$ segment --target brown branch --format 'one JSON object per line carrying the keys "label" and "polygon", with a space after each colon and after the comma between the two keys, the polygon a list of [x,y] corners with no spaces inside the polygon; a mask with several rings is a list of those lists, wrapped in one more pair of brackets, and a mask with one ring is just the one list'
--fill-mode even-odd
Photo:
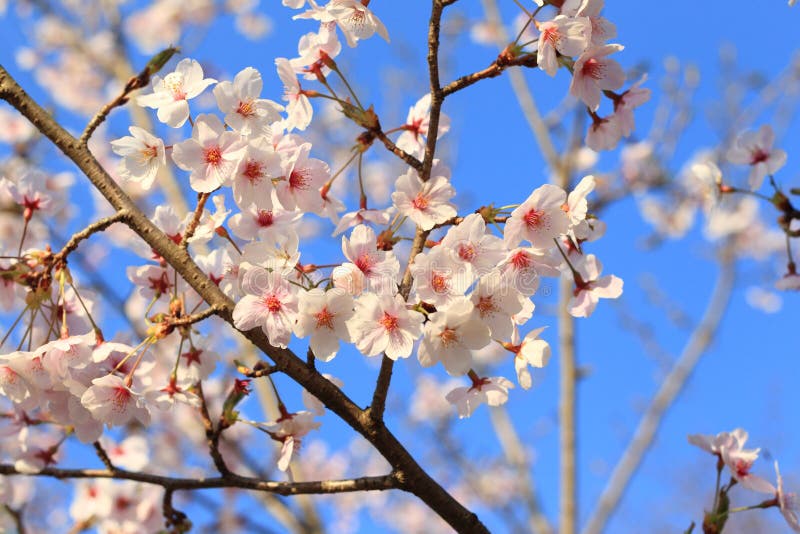
{"label": "brown branch", "polygon": [[243,365],[237,365],[237,371],[249,378],[258,378],[276,373],[278,370],[276,366],[270,365],[263,361],[258,361],[255,366],[251,369]]}
{"label": "brown branch", "polygon": [[218,471],[224,476],[232,474],[224,460],[219,449],[219,442],[223,427],[221,423],[215,428],[210,416],[207,403],[203,391],[202,382],[198,382],[196,386],[198,396],[200,400],[200,412],[203,423],[210,455]]}
{"label": "brown branch", "polygon": [[65,260],[68,255],[76,250],[79,244],[94,234],[103,231],[115,223],[124,221],[130,213],[126,210],[120,210],[112,215],[99,220],[90,224],[82,230],[72,235],[68,241],[60,251],[54,255],[54,264]]}
{"label": "brown branch", "polygon": [[187,226],[181,239],[180,246],[185,249],[188,245],[189,240],[192,238],[199,224],[206,203],[210,196],[210,193],[199,193],[197,205],[194,212],[191,220]]}
{"label": "brown branch", "polygon": [[[436,139],[438,135],[438,127],[444,96],[440,87],[438,57],[439,42],[441,19],[444,6],[442,0],[433,0],[428,35],[428,54],[427,58],[430,82],[431,105],[426,143],[425,154],[421,169],[417,169],[422,182],[429,180],[436,146]],[[368,413],[371,420],[377,423],[382,423],[386,400],[392,377],[394,361],[384,354],[372,400]],[[414,257],[423,250],[429,232],[418,228],[409,255],[409,262],[404,275],[399,292],[403,298],[407,299],[413,281],[410,268]]]}
{"label": "brown branch", "polygon": [[[398,487],[417,496],[454,528],[461,531],[488,532],[475,513],[468,510],[439,485],[416,461],[390,431],[382,424],[377,424],[366,411],[361,409],[335,385],[307,365],[290,350],[271,346],[265,332],[257,328],[242,334],[272,359],[280,370],[315,396],[357,432],[366,438],[398,473]],[[68,158],[72,160],[117,211],[125,210],[130,213],[125,222],[133,230],[150,246],[211,306],[219,307],[219,316],[233,326],[232,313],[235,305],[196,265],[185,250],[178,246],[145,215],[107,173],[85,146],[72,136],[62,127],[22,89],[4,68],[0,66],[0,96],[24,115],[38,130],[52,141]]]}
{"label": "brown branch", "polygon": [[115,471],[116,469],[107,453],[99,441],[92,443],[98,457],[107,469],[111,471]]}
{"label": "brown branch", "polygon": [[425,152],[420,177],[423,182],[429,180],[436,147],[441,109],[444,99],[439,77],[439,67],[438,54],[440,42],[441,19],[444,6],[441,0],[433,0],[428,33],[428,52],[427,59],[430,83],[431,105],[429,115],[429,125],[427,133]]}
{"label": "brown branch", "polygon": [[[368,410],[369,416],[373,421],[382,422],[387,397],[393,371],[394,361],[384,354],[383,357],[371,404]],[[409,261],[398,293],[405,299],[407,299],[411,289],[413,281],[411,271],[411,267],[414,257],[422,251],[430,231],[424,231],[418,228],[413,242],[409,256]]]}
{"label": "brown branch", "polygon": [[481,80],[496,77],[500,75],[508,68],[514,66],[519,66],[533,68],[538,67],[538,62],[537,53],[532,53],[510,58],[506,53],[501,53],[496,60],[492,62],[489,66],[482,70],[460,77],[442,88],[442,93],[445,97],[450,95],[472,85]]}
{"label": "brown branch", "polygon": [[124,470],[92,469],[67,469],[47,467],[36,473],[22,473],[11,464],[0,464],[0,474],[7,476],[23,476],[46,477],[61,479],[77,479],[98,478],[134,481],[163,487],[167,490],[195,490],[225,488],[233,488],[278,494],[283,496],[306,494],[326,494],[393,489],[400,485],[400,477],[395,473],[381,476],[370,476],[351,479],[298,482],[285,482],[269,481],[229,474],[225,476],[210,478],[178,478]]}
{"label": "brown branch", "polygon": [[422,170],[423,164],[417,158],[401,149],[381,130],[376,130],[371,132],[376,136],[377,139],[381,140],[386,148],[405,162],[420,173]]}
{"label": "brown branch", "polygon": [[174,319],[168,319],[168,324],[175,327],[188,326],[195,324],[221,312],[221,308],[212,306],[200,312]]}

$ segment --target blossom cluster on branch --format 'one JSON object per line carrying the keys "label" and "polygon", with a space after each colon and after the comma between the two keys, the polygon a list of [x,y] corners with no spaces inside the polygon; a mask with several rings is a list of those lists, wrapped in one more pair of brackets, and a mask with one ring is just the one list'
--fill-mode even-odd
{"label": "blossom cluster on branch", "polygon": [[[449,82],[440,80],[439,42],[443,12],[457,0],[433,0],[428,30],[429,91],[415,100],[402,124],[386,129],[379,112],[362,97],[340,57],[376,35],[389,42],[389,31],[370,0],[282,0],[298,23],[314,25],[297,43],[297,56],[246,67],[227,80],[172,47],[184,24],[206,24],[219,12],[213,2],[161,0],[131,13],[123,26],[143,51],[158,52],[138,74],[100,60],[105,52],[124,53],[123,34],[103,34],[92,44],[74,34],[19,55],[29,67],[57,48],[57,68],[39,70],[41,84],[52,86],[61,74],[80,71],[89,82],[85,98],[67,90],[54,93],[64,106],[92,117],[76,139],[0,66],[0,95],[31,123],[1,115],[14,151],[0,178],[0,246],[0,308],[12,317],[0,343],[0,389],[4,435],[12,436],[0,474],[79,479],[70,513],[79,531],[95,527],[101,532],[187,531],[192,522],[172,504],[173,492],[232,487],[265,494],[266,502],[284,512],[269,496],[399,489],[417,496],[452,527],[461,531],[486,531],[479,518],[420,466],[384,422],[394,363],[414,357],[421,368],[440,368],[453,379],[443,388],[424,374],[409,410],[412,419],[470,418],[483,403],[494,408],[508,403],[516,383],[482,365],[486,354],[525,391],[551,359],[550,332],[535,313],[543,278],[567,280],[564,309],[573,318],[590,318],[602,300],[620,298],[624,281],[608,273],[590,247],[607,232],[594,206],[608,198],[604,177],[584,172],[572,182],[568,156],[552,169],[559,183],[537,183],[513,204],[456,205],[460,171],[437,144],[455,126],[442,109],[448,96],[517,67],[553,77],[562,68],[571,78],[564,92],[590,121],[583,143],[594,151],[611,150],[635,132],[634,110],[651,99],[643,76],[624,89],[628,75],[611,56],[622,51],[614,24],[603,16],[603,0],[565,0],[522,5],[518,34],[487,67]],[[787,162],[768,125],[756,132],[744,132],[724,154],[729,163],[749,167],[748,187],[736,188],[711,157],[693,162],[680,198],[692,209],[718,210],[721,197],[741,195],[773,204],[789,258],[780,289],[800,289],[790,239],[800,235],[800,214],[773,175]],[[314,456],[305,445],[329,412],[338,415],[373,447],[355,479]],[[734,484],[774,494],[773,502],[797,528],[796,499],[748,472],[756,454],[743,448],[746,433],[693,439],[731,468],[734,480],[716,494],[721,502]],[[71,214],[70,187],[85,177],[45,172],[34,155],[38,132],[55,144],[96,187],[101,217],[68,236],[60,233]],[[349,376],[333,377],[324,367],[344,350],[382,360],[369,405],[361,408],[348,397]],[[103,238],[125,252],[113,265],[130,281],[131,297],[114,303],[127,325],[107,320],[105,308],[116,292],[92,276],[102,259],[87,261],[83,252]],[[331,111],[353,131],[342,165],[331,165],[315,136]],[[269,26],[248,2],[230,1],[220,10],[235,14],[240,31],[254,37]],[[104,469],[64,470],[63,458],[72,443],[90,445]],[[28,487],[11,477],[0,478],[0,501],[19,520]],[[336,252],[321,252],[309,243],[309,225],[330,229]],[[368,157],[382,150],[401,170],[370,177]],[[128,135],[114,138],[105,128],[117,107],[129,111]],[[268,467],[252,459],[244,441],[276,444]],[[663,207],[650,197],[649,219],[660,229],[671,228]],[[274,404],[258,413],[249,401],[258,386]],[[728,511],[716,502],[706,519],[723,527]],[[180,448],[204,452],[200,467],[182,461]],[[44,26],[67,27],[60,13],[44,10]],[[266,87],[262,75],[272,64],[283,87]],[[284,376],[303,387],[301,401],[288,392]],[[629,156],[640,178],[648,156]],[[117,77],[108,89],[101,86],[99,70]],[[144,437],[152,434],[167,447],[149,447]],[[357,202],[348,206],[347,187],[358,191]],[[94,64],[75,66],[83,56],[98,57]],[[768,177],[774,195],[759,193]]]}

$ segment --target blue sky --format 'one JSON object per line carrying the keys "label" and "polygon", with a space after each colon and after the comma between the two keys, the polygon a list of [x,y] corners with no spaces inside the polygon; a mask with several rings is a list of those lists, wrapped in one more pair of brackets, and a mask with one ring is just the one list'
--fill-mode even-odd
{"label": "blue sky", "polygon": [[[800,487],[800,436],[795,409],[800,402],[800,390],[792,384],[800,375],[798,352],[800,337],[795,326],[797,295],[785,295],[782,312],[768,316],[745,304],[744,287],[754,284],[769,286],[755,262],[743,262],[738,270],[743,276],[718,335],[664,424],[607,532],[630,532],[642,523],[677,530],[700,518],[702,503],[681,498],[688,488],[696,488],[690,496],[708,499],[713,485],[713,461],[686,443],[687,433],[714,433],[742,426],[751,432],[751,443],[779,460],[790,486]],[[640,219],[633,201],[622,201],[603,214],[609,230],[605,238],[590,247],[604,262],[605,270],[625,279],[625,294],[619,303],[602,302],[592,319],[578,321],[578,359],[593,372],[580,384],[579,423],[580,513],[585,520],[663,372],[623,324],[622,309],[648,324],[667,354],[675,358],[687,341],[687,330],[671,326],[662,312],[649,305],[640,284],[648,277],[695,322],[700,319],[717,271],[707,254],[708,246],[697,227],[684,239],[648,251],[641,245],[652,230]],[[719,142],[704,116],[708,106],[721,98],[719,52],[721,45],[733,45],[740,66],[771,79],[783,70],[796,52],[799,13],[777,0],[756,3],[712,1],[631,2],[609,0],[604,15],[617,25],[619,42],[627,48],[616,57],[626,68],[644,65],[655,98],[637,114],[637,136],[645,136],[652,120],[666,57],[699,67],[701,80],[695,99],[696,116],[678,146],[671,168],[676,171],[696,150]],[[444,110],[453,120],[452,130],[443,141],[462,212],[492,201],[500,205],[520,202],[549,176],[505,76],[483,82],[447,101]],[[393,40],[389,45],[376,36],[354,49],[345,48],[338,61],[351,73],[363,100],[374,103],[385,127],[405,117],[406,110],[426,91],[425,42],[428,3],[375,0],[369,5],[385,23]],[[260,42],[251,43],[233,32],[231,17],[223,17],[209,28],[200,46],[184,52],[216,68],[215,77],[228,79],[245,66],[255,66],[265,75],[265,96],[278,100],[281,92],[272,64],[273,57],[294,57],[298,35],[314,29],[312,22],[287,20],[291,12],[273,2],[261,8],[275,20],[274,32]],[[558,509],[557,435],[558,353],[547,369],[537,375],[533,391],[514,390],[508,405],[524,441],[534,450],[537,460],[534,470],[545,510],[552,519]],[[485,67],[497,55],[494,49],[473,44],[464,30],[459,37],[444,40],[444,80]],[[361,356],[344,353],[329,366],[333,374],[344,377],[355,398],[365,404],[373,383],[376,366],[351,363]],[[566,93],[569,81],[566,71],[552,79],[537,71],[525,73],[543,113],[554,109]],[[14,65],[12,52],[23,39],[11,13],[0,19],[0,60],[26,87],[34,87],[32,78]],[[497,451],[497,444],[489,432],[485,407],[472,418],[455,423],[471,451]],[[777,143],[789,153],[789,164],[779,173],[782,183],[798,185],[794,151],[799,126],[793,119],[789,130]],[[479,2],[462,0],[447,13],[448,20],[477,20],[481,13]],[[555,344],[555,319],[546,314],[554,299],[539,300],[532,326],[553,324],[544,337]],[[351,433],[328,416],[324,436],[341,445],[349,441]],[[399,366],[399,378],[390,398],[399,405],[407,392],[410,362]],[[318,243],[306,253],[315,257],[338,250],[338,243]],[[600,170],[614,170],[617,153],[602,156]],[[756,471],[771,479],[771,461],[763,461]],[[503,6],[507,21],[516,11],[512,1]],[[111,127],[124,131],[124,117],[117,115]],[[511,377],[514,369],[504,366],[505,375]],[[442,368],[432,370],[441,380]],[[42,91],[30,91],[42,99]]]}

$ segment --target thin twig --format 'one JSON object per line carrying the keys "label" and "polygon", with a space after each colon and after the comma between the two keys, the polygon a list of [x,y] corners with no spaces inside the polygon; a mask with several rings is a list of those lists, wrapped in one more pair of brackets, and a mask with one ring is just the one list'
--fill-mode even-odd
{"label": "thin twig", "polygon": [[121,210],[109,216],[90,224],[80,231],[72,235],[69,240],[59,252],[54,255],[54,263],[58,263],[61,260],[65,260],[68,255],[76,250],[79,244],[94,234],[105,230],[112,225],[118,222],[124,221],[130,213],[126,210]]}
{"label": "thin twig", "polygon": [[98,440],[92,443],[98,457],[104,465],[109,471],[116,471],[116,468],[105,450],[102,445]]}
{"label": "thin twig", "polygon": [[412,155],[399,148],[382,130],[373,131],[373,133],[384,145],[389,151],[396,155],[410,166],[419,172],[422,172],[422,162]]}
{"label": "thin twig", "polygon": [[202,311],[175,319],[171,319],[168,321],[170,325],[175,327],[188,326],[202,321],[221,312],[221,308],[212,306]]}
{"label": "thin twig", "polygon": [[198,226],[204,210],[205,205],[210,196],[210,193],[199,193],[197,205],[194,211],[192,218],[186,228],[181,239],[180,245],[182,248],[186,248],[190,239],[192,238]]}
{"label": "thin twig", "polygon": [[0,464],[0,474],[7,476],[22,476],[45,477],[60,479],[106,479],[127,480],[160,486],[173,491],[182,490],[195,490],[221,488],[234,488],[279,494],[280,495],[325,494],[392,489],[398,487],[399,481],[397,474],[363,477],[351,479],[301,482],[285,482],[269,481],[229,474],[224,476],[207,478],[179,478],[117,469],[112,471],[107,469],[66,469],[47,467],[36,473],[20,472],[11,464]]}

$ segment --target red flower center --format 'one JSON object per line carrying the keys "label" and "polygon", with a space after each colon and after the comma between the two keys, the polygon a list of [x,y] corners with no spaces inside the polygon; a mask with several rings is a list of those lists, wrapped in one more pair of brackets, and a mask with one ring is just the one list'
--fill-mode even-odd
{"label": "red flower center", "polygon": [[325,307],[321,310],[315,314],[316,322],[316,328],[318,329],[322,327],[325,327],[331,330],[333,329],[333,323],[334,315]]}
{"label": "red flower center", "polygon": [[449,281],[447,277],[440,273],[433,273],[431,280],[431,287],[435,292],[439,294],[448,292],[449,287]]}
{"label": "red flower center", "polygon": [[416,209],[423,211],[427,209],[429,205],[429,199],[420,192],[412,201],[412,206]]}
{"label": "red flower center", "polygon": [[259,210],[256,221],[260,227],[268,227],[274,224],[274,213],[270,210]]}
{"label": "red flower center", "polygon": [[255,110],[252,101],[245,101],[247,102],[240,101],[236,112],[246,118],[255,115]]}
{"label": "red flower center", "polygon": [[264,167],[263,163],[252,159],[247,161],[241,174],[253,185],[257,184],[264,178]]}
{"label": "red flower center", "polygon": [[274,295],[270,295],[265,298],[264,302],[269,312],[274,313],[279,312],[282,308],[282,304],[278,297]]}
{"label": "red flower center", "polygon": [[221,150],[219,146],[215,146],[204,149],[204,161],[208,164],[212,166],[218,166],[222,161],[222,154]]}
{"label": "red flower center", "polygon": [[535,209],[530,209],[524,216],[524,220],[526,225],[530,228],[538,228],[546,223],[546,214],[542,211],[538,211]]}
{"label": "red flower center", "polygon": [[378,321],[379,325],[383,327],[387,332],[393,332],[397,330],[399,325],[399,321],[397,317],[393,316],[386,312],[384,312],[383,317]]}
{"label": "red flower center", "polygon": [[584,62],[581,71],[581,75],[588,77],[598,80],[602,78],[604,73],[604,64],[595,58],[590,58]]}

